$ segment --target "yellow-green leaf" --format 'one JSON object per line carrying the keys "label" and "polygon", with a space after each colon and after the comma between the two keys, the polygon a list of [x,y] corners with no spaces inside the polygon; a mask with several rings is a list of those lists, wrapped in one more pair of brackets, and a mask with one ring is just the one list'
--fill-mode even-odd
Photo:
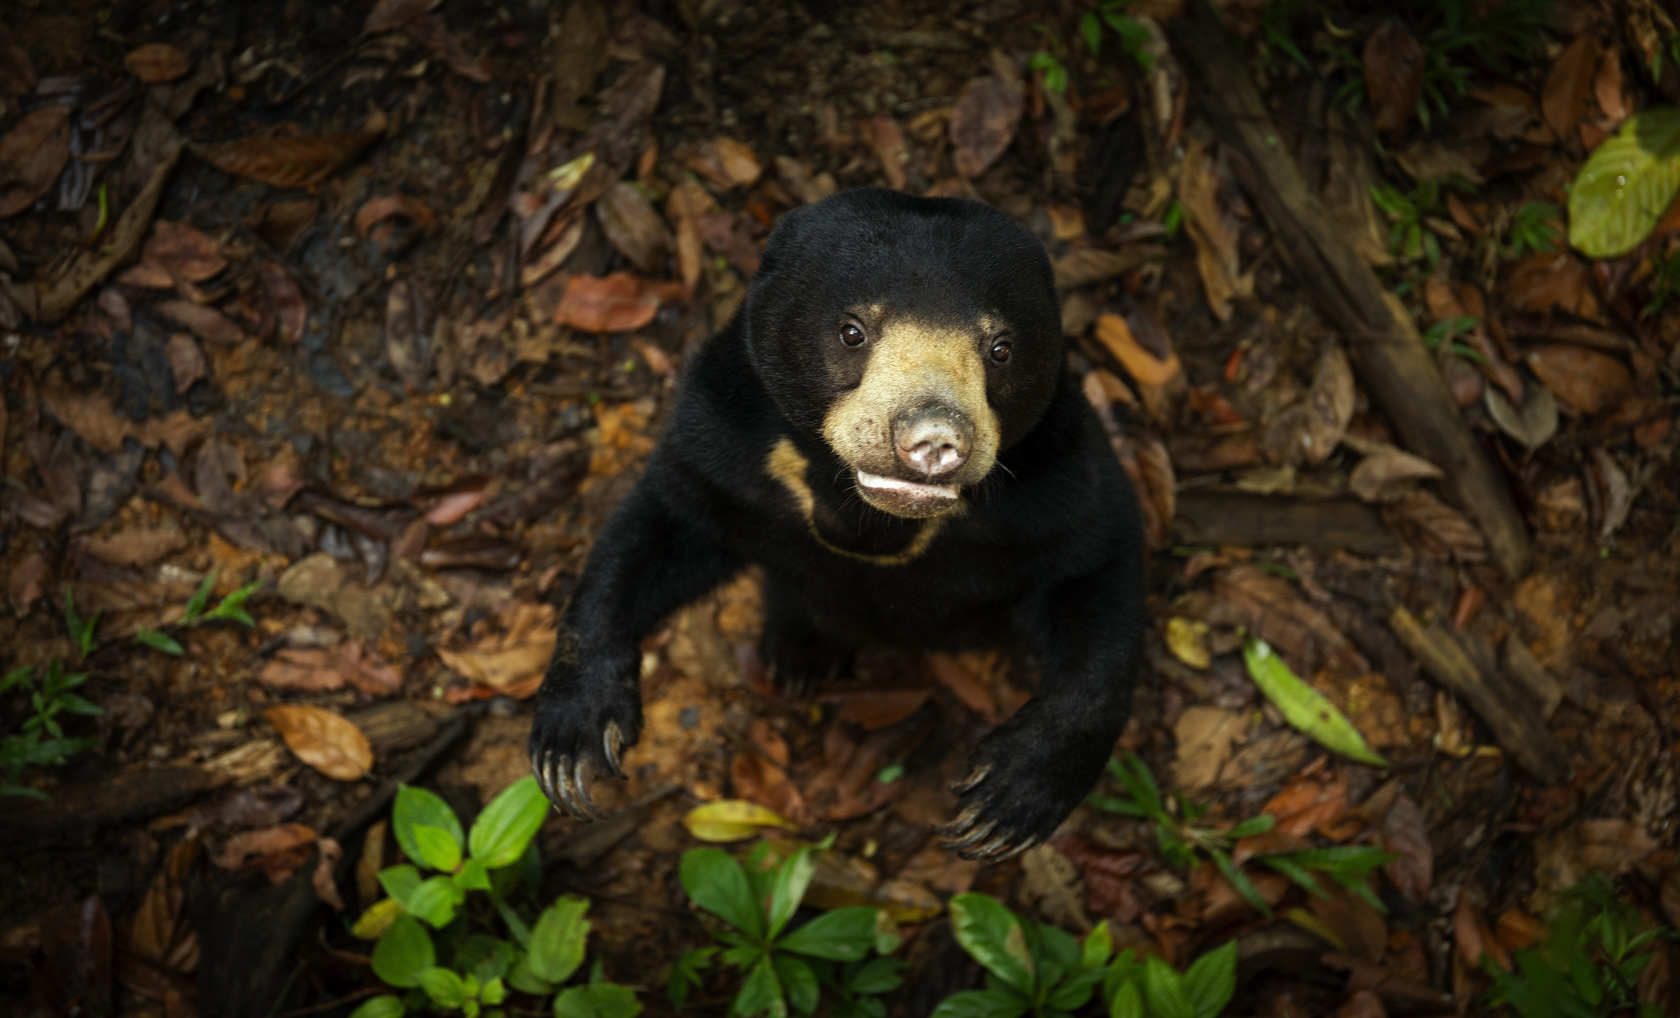
{"label": "yellow-green leaf", "polygon": [[684,817],[684,825],[693,836],[702,841],[717,843],[726,843],[747,839],[770,827],[797,829],[797,825],[767,808],[745,800],[720,800],[697,807]]}
{"label": "yellow-green leaf", "polygon": [[385,898],[370,906],[355,922],[351,931],[356,938],[364,940],[377,940],[386,930],[395,916],[402,912],[402,906],[395,898]]}
{"label": "yellow-green leaf", "polygon": [[1329,749],[1357,761],[1377,766],[1387,766],[1387,761],[1370,749],[1365,739],[1347,718],[1327,699],[1296,676],[1286,663],[1262,639],[1251,639],[1244,648],[1244,658],[1251,678],[1266,697],[1280,710],[1291,725]]}
{"label": "yellow-green leaf", "polygon": [[1647,238],[1680,190],[1680,108],[1650,109],[1626,121],[1617,133],[1597,146],[1578,174],[1569,198],[1569,239],[1572,246],[1592,258],[1607,258],[1622,255]]}

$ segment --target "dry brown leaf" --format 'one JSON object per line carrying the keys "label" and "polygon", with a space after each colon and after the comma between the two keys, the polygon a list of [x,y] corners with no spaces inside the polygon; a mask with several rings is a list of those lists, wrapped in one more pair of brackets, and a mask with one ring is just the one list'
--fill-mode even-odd
{"label": "dry brown leaf", "polygon": [[1177,784],[1186,791],[1194,792],[1214,785],[1224,764],[1230,757],[1233,745],[1242,738],[1247,726],[1247,716],[1218,708],[1198,705],[1186,708],[1174,728],[1176,754],[1173,773]]}
{"label": "dry brown leaf", "polygon": [[1557,343],[1534,348],[1526,352],[1524,360],[1545,386],[1563,403],[1583,413],[1594,414],[1618,404],[1633,391],[1633,375],[1621,361],[1604,353],[1572,344]]}
{"label": "dry brown leaf", "polygon": [[158,219],[154,224],[142,250],[141,262],[124,273],[118,281],[156,288],[172,288],[181,283],[200,283],[220,273],[227,263],[214,239],[187,224]]}
{"label": "dry brown leaf", "polygon": [[261,870],[273,884],[279,884],[290,878],[307,859],[317,840],[317,833],[310,827],[295,823],[287,823],[264,829],[241,832],[229,839],[222,852],[212,860],[220,868],[235,872],[250,869]]}
{"label": "dry brown leaf", "polygon": [[358,209],[354,222],[357,235],[366,240],[376,225],[393,216],[403,216],[413,221],[419,228],[429,230],[435,226],[435,217],[429,207],[420,200],[404,194],[393,194],[370,198]]}
{"label": "dry brown leaf", "polygon": [[642,188],[630,183],[621,181],[609,188],[595,204],[597,218],[608,241],[642,273],[651,276],[664,270],[666,256],[671,247],[671,237],[665,225]]}
{"label": "dry brown leaf", "polygon": [[1084,908],[1085,892],[1079,868],[1051,842],[1032,847],[1021,856],[1022,878],[1018,886],[1021,899],[1033,906],[1038,914],[1061,927],[1080,932],[1090,931],[1092,923]]}
{"label": "dry brown leaf", "polygon": [[1396,857],[1385,865],[1385,872],[1397,890],[1413,902],[1421,905],[1426,901],[1432,886],[1433,856],[1423,815],[1416,803],[1408,796],[1400,795],[1388,811],[1381,824],[1381,836],[1384,849]]}
{"label": "dry brown leaf", "polygon": [[1487,561],[1487,551],[1484,537],[1479,529],[1462,513],[1426,492],[1412,491],[1384,508],[1384,520],[1405,538],[1428,553],[1469,563]]}
{"label": "dry brown leaf", "polygon": [[413,38],[442,57],[451,70],[469,80],[482,84],[490,82],[492,75],[483,60],[469,53],[458,38],[447,30],[441,20],[427,12],[403,25],[404,31]]}
{"label": "dry brown leaf", "polygon": [[205,376],[205,360],[202,350],[192,337],[183,333],[172,333],[166,345],[166,354],[170,363],[177,393],[183,394],[197,381]]}
{"label": "dry brown leaf", "polygon": [[754,151],[749,145],[731,138],[721,136],[702,143],[691,152],[682,157],[685,165],[722,188],[729,189],[752,185],[762,173],[762,167]]}
{"label": "dry brown leaf", "polygon": [[1184,225],[1196,246],[1198,269],[1209,308],[1220,321],[1228,321],[1232,313],[1232,300],[1252,295],[1252,274],[1241,274],[1239,260],[1239,229],[1234,215],[1222,206],[1219,195],[1219,183],[1214,157],[1204,144],[1193,137],[1187,143],[1175,188],[1184,211]]}
{"label": "dry brown leaf", "polygon": [[907,186],[905,168],[909,160],[903,133],[896,120],[886,115],[879,115],[861,122],[860,133],[866,142],[874,151],[880,163],[889,188],[900,190]]}
{"label": "dry brown leaf", "polygon": [[1505,272],[1501,287],[1506,301],[1513,309],[1542,312],[1558,309],[1589,319],[1597,319],[1599,314],[1597,301],[1593,294],[1587,266],[1568,252],[1545,252],[1533,255],[1513,265]]}
{"label": "dry brown leaf", "polygon": [[1422,458],[1385,444],[1370,450],[1349,475],[1349,488],[1356,496],[1368,502],[1390,502],[1404,496],[1416,480],[1439,479],[1444,476],[1439,468]]}
{"label": "dry brown leaf", "polygon": [[188,538],[182,531],[170,529],[135,528],[92,537],[88,540],[87,551],[95,557],[114,564],[128,566],[147,565],[187,546]]}
{"label": "dry brown leaf", "polygon": [[439,6],[442,0],[378,0],[364,24],[363,33],[370,35],[386,32],[402,26]]}
{"label": "dry brown leaf", "polygon": [[857,724],[866,731],[879,730],[909,718],[932,696],[932,688],[843,691],[823,694],[819,699],[825,703],[837,703],[841,706],[835,715],[835,720]]}
{"label": "dry brown leaf", "polygon": [[1335,1012],[1334,1018],[1388,1018],[1381,996],[1371,990],[1361,989],[1353,992]]}
{"label": "dry brown leaf", "polygon": [[48,563],[41,551],[32,551],[10,571],[7,584],[7,595],[15,617],[24,618],[34,603],[42,594],[44,580],[48,571]]}
{"label": "dry brown leaf", "polygon": [[226,346],[236,345],[246,338],[242,330],[219,310],[187,300],[173,299],[159,302],[155,305],[155,310],[176,323],[185,327],[205,341]]}
{"label": "dry brown leaf", "polygon": [[202,147],[199,151],[203,158],[225,172],[282,188],[309,188],[318,184],[358,155],[380,137],[374,132],[334,132],[319,135],[269,136],[253,136]]}
{"label": "dry brown leaf", "polygon": [[1391,133],[1397,139],[1402,138],[1422,96],[1425,80],[1425,49],[1398,17],[1390,16],[1369,36],[1363,51],[1364,74],[1370,99],[1375,112],[1374,125],[1377,130]]}
{"label": "dry brown leaf", "polygon": [[425,298],[424,290],[407,280],[399,280],[392,284],[387,297],[385,332],[384,338],[387,357],[398,376],[410,390],[423,389],[431,371],[433,351],[432,344],[433,331],[430,311]]}
{"label": "dry brown leaf", "polygon": [[188,970],[196,959],[197,949],[196,935],[185,913],[186,897],[184,884],[201,854],[202,842],[198,836],[189,836],[170,849],[159,872],[155,875],[136,912],[130,928],[128,946],[141,957],[179,971]]}
{"label": "dry brown leaf", "polygon": [[437,653],[445,665],[469,680],[518,698],[533,694],[552,656],[557,636],[557,627],[552,606],[518,602],[509,609],[505,618],[506,633],[486,640],[467,650],[455,651],[439,648]]}
{"label": "dry brown leaf", "polygon": [[1351,677],[1366,674],[1371,668],[1325,612],[1306,601],[1289,581],[1251,565],[1239,564],[1215,572],[1213,586],[1217,609],[1205,622],[1243,625],[1266,640],[1301,675],[1315,674],[1321,665],[1338,674]]}
{"label": "dry brown leaf", "polygon": [[1125,318],[1117,314],[1105,313],[1098,316],[1095,328],[1095,335],[1131,376],[1141,382],[1154,385],[1164,385],[1179,375],[1181,368],[1179,360],[1174,352],[1164,359],[1145,349],[1138,342]]}
{"label": "dry brown leaf", "polygon": [[1583,34],[1570,43],[1559,56],[1549,72],[1542,92],[1541,107],[1546,123],[1559,138],[1566,138],[1573,133],[1585,110],[1586,100],[1593,87],[1594,77],[1601,49],[1599,41],[1592,34]]}
{"label": "dry brown leaf", "polygon": [[964,85],[951,112],[949,130],[955,168],[962,177],[971,179],[979,176],[1008,148],[1016,133],[1023,109],[1024,94],[1018,83],[1009,81],[996,74],[975,77]]}
{"label": "dry brown leaf", "polygon": [[327,776],[342,781],[354,781],[362,778],[373,765],[372,749],[365,735],[351,722],[335,712],[314,706],[286,704],[271,707],[264,711],[264,717],[273,725],[294,755]]}
{"label": "dry brown leaf", "polygon": [[593,333],[634,331],[648,325],[657,313],[661,300],[681,295],[671,284],[639,277],[626,273],[615,273],[602,277],[577,274],[569,278],[561,301],[555,312],[555,322]]}
{"label": "dry brown leaf", "polygon": [[832,175],[826,172],[813,176],[804,163],[785,155],[777,155],[774,160],[778,177],[795,199],[805,204],[811,204],[837,192],[837,186]]}
{"label": "dry brown leaf", "polygon": [[172,45],[161,43],[148,43],[135,48],[125,56],[124,63],[139,79],[142,83],[149,84],[172,81],[183,76],[191,69],[192,61],[186,53]]}
{"label": "dry brown leaf", "polygon": [[1136,878],[1159,872],[1159,864],[1146,853],[1135,851],[1120,852],[1104,846],[1081,834],[1070,833],[1055,840],[1056,847],[1082,870],[1086,893],[1086,904],[1091,914],[1106,917],[1120,923],[1135,922],[1142,911],[1142,905],[1132,892],[1131,885]]}
{"label": "dry brown leaf", "polygon": [[333,878],[334,870],[343,853],[342,847],[337,840],[329,837],[320,837],[317,841],[318,857],[317,864],[312,876],[312,884],[318,898],[339,912],[347,908]]}
{"label": "dry brown leaf", "polygon": [[1600,108],[1610,122],[1609,127],[1613,130],[1631,115],[1624,91],[1620,48],[1613,47],[1605,51],[1594,79],[1594,94]]}
{"label": "dry brown leaf", "polygon": [[0,218],[9,217],[27,209],[51,187],[71,155],[68,122],[70,106],[54,103],[26,113],[0,141]]}
{"label": "dry brown leaf", "polygon": [[1459,958],[1468,968],[1479,970],[1484,954],[1492,958],[1494,962],[1507,971],[1511,970],[1511,959],[1503,946],[1493,935],[1480,911],[1473,903],[1467,889],[1461,888],[1455,913],[1453,930]]}
{"label": "dry brown leaf", "polygon": [[263,286],[264,293],[275,315],[280,339],[294,345],[300,342],[307,325],[307,309],[301,290],[285,268],[272,261],[258,262],[258,274]]}

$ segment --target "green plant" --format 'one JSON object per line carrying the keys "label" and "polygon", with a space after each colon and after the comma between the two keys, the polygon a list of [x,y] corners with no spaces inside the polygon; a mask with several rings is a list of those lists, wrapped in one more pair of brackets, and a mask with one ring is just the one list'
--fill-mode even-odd
{"label": "green plant", "polygon": [[1058,93],[1065,93],[1068,79],[1066,68],[1058,56],[1048,48],[1040,48],[1031,55],[1028,62],[1029,69],[1043,72],[1043,85],[1047,90]]}
{"label": "green plant", "polygon": [[1100,988],[1109,1018],[1213,1018],[1225,1007],[1234,992],[1236,949],[1232,942],[1201,957],[1182,975],[1160,958],[1139,959],[1130,948],[1114,956],[1111,932],[1106,922],[1098,923],[1081,944],[1063,930],[1022,919],[989,895],[971,893],[955,896],[949,904],[954,935],[966,952],[986,969],[986,988],[956,993],[937,1006],[932,1018],[1064,1018],[1085,1007]]}
{"label": "green plant", "polygon": [[1434,177],[1418,181],[1411,193],[1405,193],[1386,183],[1371,186],[1371,197],[1393,223],[1388,251],[1402,260],[1425,260],[1431,270],[1438,266],[1441,256],[1438,240],[1424,222],[1425,218],[1435,213],[1441,200],[1442,181]]}
{"label": "green plant", "polygon": [[1649,317],[1680,297],[1680,250],[1672,253],[1654,255],[1652,259],[1653,273],[1649,281],[1650,295],[1641,312],[1642,317]]}
{"label": "green plant", "polygon": [[1563,894],[1551,917],[1543,946],[1514,952],[1515,972],[1507,972],[1484,955],[1482,965],[1495,982],[1486,999],[1492,1007],[1507,1006],[1526,1018],[1603,1018],[1622,1014],[1653,1018],[1665,1013],[1659,1004],[1641,1002],[1637,987],[1640,976],[1655,956],[1658,938],[1675,936],[1671,927],[1646,926],[1637,909],[1619,900],[1606,878],[1596,872]]}
{"label": "green plant", "polygon": [[1455,337],[1469,332],[1480,326],[1481,320],[1473,316],[1454,316],[1437,321],[1424,330],[1420,334],[1423,345],[1430,350],[1440,349],[1444,345],[1452,353],[1478,363],[1486,363],[1486,357],[1478,351],[1462,343],[1454,342]]}
{"label": "green plant", "polygon": [[[1138,755],[1129,753],[1124,763],[1109,759],[1109,773],[1127,790],[1128,800],[1095,794],[1086,800],[1096,808],[1153,822],[1155,834],[1164,859],[1174,867],[1188,867],[1204,854],[1253,907],[1268,916],[1272,913],[1256,887],[1233,860],[1232,852],[1238,840],[1271,830],[1276,820],[1268,814],[1250,818],[1224,830],[1199,824],[1210,808],[1175,794],[1176,817],[1147,766]],[[1392,859],[1391,855],[1370,846],[1334,846],[1296,851],[1255,853],[1254,860],[1275,870],[1313,895],[1324,896],[1317,874],[1332,879],[1380,911],[1387,911],[1368,884],[1368,875]]]}
{"label": "green plant", "polygon": [[1562,234],[1560,227],[1562,212],[1556,204],[1542,201],[1529,201],[1519,207],[1513,215],[1508,232],[1509,252],[1512,257],[1519,257],[1525,254],[1547,252],[1555,250]]}
{"label": "green plant", "polygon": [[96,611],[89,617],[83,618],[76,608],[73,590],[67,587],[64,596],[64,612],[66,628],[82,657],[90,655],[96,645],[95,636],[95,629],[102,610]]}
{"label": "green plant", "polygon": [[1122,13],[1132,0],[1100,0],[1095,10],[1088,11],[1082,15],[1079,26],[1080,35],[1093,57],[1099,55],[1104,25],[1118,37],[1122,50],[1147,71],[1153,68],[1154,56],[1147,49],[1154,36],[1140,20]]}
{"label": "green plant", "polygon": [[[604,981],[598,961],[587,983],[563,986],[582,966],[589,929],[587,900],[563,895],[528,924],[509,900],[522,883],[534,884],[541,867],[532,842],[549,806],[534,777],[526,777],[503,791],[485,807],[464,837],[459,819],[441,798],[422,789],[402,785],[393,804],[392,831],[410,863],[381,869],[377,879],[389,896],[374,905],[355,923],[354,934],[377,941],[371,956],[372,971],[388,986],[409,992],[376,996],[358,1007],[351,1018],[397,1018],[412,1009],[462,1013],[472,1018],[507,1001],[511,991],[553,999],[553,1012],[561,1018],[634,1018],[642,1009],[631,988]],[[471,892],[483,892],[492,907],[489,911],[464,908]],[[449,958],[439,965],[440,950]]]}
{"label": "green plant", "polygon": [[99,715],[104,710],[72,691],[86,682],[89,673],[64,673],[60,659],[53,658],[39,687],[35,683],[35,668],[29,667],[15,668],[0,679],[0,695],[10,694],[14,689],[28,692],[30,713],[16,731],[0,739],[0,769],[5,775],[0,781],[0,795],[18,795],[50,801],[48,794],[17,784],[25,768],[31,766],[57,766],[66,763],[71,756],[95,744],[92,738],[66,738],[58,718],[60,714]]}
{"label": "green plant", "polygon": [[884,957],[868,958],[871,951],[883,956],[896,949],[901,939],[891,921],[878,909],[862,906],[835,909],[797,927],[788,928],[818,865],[815,853],[828,848],[828,843],[802,846],[771,866],[769,842],[757,845],[745,868],[720,848],[697,848],[685,852],[680,863],[680,880],[690,899],[724,924],[712,927],[712,934],[724,947],[686,952],[673,967],[669,982],[672,1001],[680,1012],[690,991],[701,984],[703,971],[718,961],[745,972],[745,977],[730,1006],[730,1015],[744,1017],[765,1013],[781,1018],[791,1010],[802,1015],[815,1014],[825,986],[830,990],[830,1014],[840,1018],[884,1018],[887,1011],[876,995],[899,986],[899,961]]}
{"label": "green plant", "polygon": [[[261,586],[261,580],[253,581],[225,596],[213,608],[208,605],[217,575],[213,569],[203,580],[185,607],[181,621],[167,628],[185,628],[220,620],[235,621],[247,627],[255,626],[254,619],[244,610],[243,605]],[[136,642],[175,656],[183,656],[185,652],[181,644],[165,632],[141,627],[133,637]]]}

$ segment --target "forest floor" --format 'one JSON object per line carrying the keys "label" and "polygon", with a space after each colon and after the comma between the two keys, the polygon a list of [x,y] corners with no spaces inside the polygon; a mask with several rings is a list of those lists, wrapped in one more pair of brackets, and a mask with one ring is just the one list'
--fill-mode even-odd
{"label": "forest floor", "polygon": [[[15,0],[0,12],[0,666],[0,733],[10,754],[53,703],[71,753],[0,774],[0,1007],[10,1014],[235,1014],[244,980],[273,991],[266,1013],[347,1013],[373,979],[351,922],[378,899],[394,778],[434,789],[464,818],[526,774],[530,700],[554,646],[555,611],[668,416],[686,357],[735,312],[777,217],[839,188],[870,185],[988,201],[1040,235],[1055,266],[1071,360],[1140,493],[1150,537],[1148,661],[1123,742],[1174,796],[1177,829],[1218,830],[1266,813],[1274,828],[1228,846],[1266,910],[1245,899],[1203,847],[1178,857],[1143,820],[1083,805],[1050,843],[996,866],[961,861],[938,846],[970,748],[1030,695],[1031,674],[998,654],[865,657],[851,676],[796,703],[778,697],[757,660],[758,584],[749,574],[674,616],[643,644],[646,728],[593,826],[554,813],[539,832],[544,892],[590,899],[590,959],[664,1015],[668,967],[710,939],[677,879],[696,806],[745,799],[787,819],[781,837],[836,838],[815,879],[824,904],[877,904],[903,928],[908,975],[888,1010],[918,1018],[982,973],[953,943],[945,902],[971,890],[1080,936],[1106,919],[1116,941],[1183,964],[1225,940],[1244,944],[1237,1014],[1482,1013],[1493,966],[1542,941],[1560,893],[1599,870],[1647,924],[1679,924],[1680,442],[1680,217],[1617,258],[1592,259],[1568,246],[1568,189],[1588,154],[1633,115],[1680,99],[1673,24],[1651,3],[1536,2],[1294,5],[1235,0],[1220,10],[1287,152],[1343,240],[1402,306],[1456,413],[1499,497],[1467,502],[1463,465],[1411,455],[1416,422],[1360,348],[1375,341],[1325,307],[1236,138],[1217,122],[1180,32],[1192,14],[1168,0],[1101,5],[1036,0],[423,2],[242,4],[223,0]],[[1329,751],[1257,690],[1242,653],[1256,636],[1347,719],[1386,766]],[[1382,909],[1330,880],[1314,895],[1261,863],[1270,853],[1366,845],[1390,854],[1369,882]],[[1674,946],[1661,941],[1636,991],[1674,1015]],[[736,986],[725,969],[690,996],[689,1012],[723,1014]]]}

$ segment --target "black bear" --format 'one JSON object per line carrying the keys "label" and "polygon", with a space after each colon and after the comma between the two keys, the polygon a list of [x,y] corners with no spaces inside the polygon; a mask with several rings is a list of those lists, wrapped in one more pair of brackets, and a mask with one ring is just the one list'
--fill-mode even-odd
{"label": "black bear", "polygon": [[621,753],[640,732],[639,641],[672,612],[754,563],[764,570],[765,663],[784,690],[843,673],[860,647],[934,651],[1007,643],[1030,656],[1040,676],[1037,695],[978,745],[946,846],[970,858],[1001,859],[1045,839],[1091,789],[1128,717],[1143,625],[1143,540],[1134,492],[1068,367],[1049,262],[1036,237],[1002,213],[980,203],[858,188],[787,213],[772,234],[741,311],[692,357],[674,413],[635,488],[599,536],[562,623],[557,647],[537,700],[529,754],[548,797],[576,816],[599,816],[587,789],[592,777],[622,774]]}

